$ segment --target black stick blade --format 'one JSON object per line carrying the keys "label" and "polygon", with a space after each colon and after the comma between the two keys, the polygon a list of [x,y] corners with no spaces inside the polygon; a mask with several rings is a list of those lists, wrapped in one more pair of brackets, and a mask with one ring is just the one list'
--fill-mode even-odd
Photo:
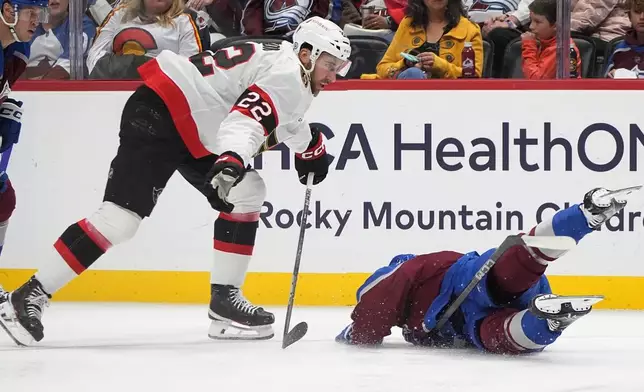
{"label": "black stick blade", "polygon": [[292,330],[287,333],[284,338],[282,344],[282,348],[284,349],[291,345],[295,343],[304,337],[308,330],[308,326],[306,322],[301,322],[294,326]]}

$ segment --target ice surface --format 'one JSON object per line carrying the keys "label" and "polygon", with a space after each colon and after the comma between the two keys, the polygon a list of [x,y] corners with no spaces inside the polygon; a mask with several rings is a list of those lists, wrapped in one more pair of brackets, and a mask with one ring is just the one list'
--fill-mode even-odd
{"label": "ice surface", "polygon": [[346,392],[475,391],[547,392],[644,391],[644,312],[608,311],[597,310],[572,325],[557,342],[543,353],[520,357],[508,357],[483,354],[467,350],[415,349],[403,341],[397,328],[382,348],[359,348],[336,344],[333,339],[349,320],[350,308],[295,308],[291,325],[301,321],[309,322],[309,333],[299,342],[283,351],[280,347],[284,308],[271,309],[277,315],[276,336],[273,340],[254,342],[231,342],[213,341],[207,337],[208,321],[205,306],[158,305],[140,304],[53,303],[45,312],[45,338],[37,347],[17,348],[4,333],[0,334],[0,391],[125,392],[170,391],[253,392],[276,391]]}

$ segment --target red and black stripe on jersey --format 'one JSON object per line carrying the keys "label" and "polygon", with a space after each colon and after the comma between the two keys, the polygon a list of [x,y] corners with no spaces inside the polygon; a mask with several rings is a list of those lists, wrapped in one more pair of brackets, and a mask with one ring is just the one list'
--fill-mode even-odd
{"label": "red and black stripe on jersey", "polygon": [[279,124],[278,114],[273,102],[269,95],[257,85],[252,85],[243,92],[233,106],[230,112],[236,111],[260,123],[264,130],[264,136],[268,136],[268,145],[272,146],[277,144],[276,136],[273,130],[277,128]]}

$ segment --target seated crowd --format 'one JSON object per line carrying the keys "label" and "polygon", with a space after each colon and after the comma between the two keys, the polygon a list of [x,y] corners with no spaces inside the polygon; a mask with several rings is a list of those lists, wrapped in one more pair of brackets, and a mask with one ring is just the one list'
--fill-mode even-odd
{"label": "seated crowd", "polygon": [[[83,60],[85,74],[88,79],[139,79],[137,68],[163,50],[170,50],[189,57],[207,48],[218,49],[235,37],[252,40],[262,38],[289,39],[298,24],[311,16],[322,16],[340,25],[356,47],[351,57],[359,57],[348,77],[366,79],[420,79],[435,78],[452,79],[473,77],[547,79],[556,79],[557,17],[557,0],[300,0],[293,2],[278,0],[187,0],[115,0],[87,0],[87,10],[83,20]],[[644,73],[639,67],[644,51],[644,0],[571,0],[570,77],[640,78]],[[34,35],[27,72],[22,77],[29,79],[66,79],[70,78],[69,0],[50,0],[48,22],[39,27]]]}

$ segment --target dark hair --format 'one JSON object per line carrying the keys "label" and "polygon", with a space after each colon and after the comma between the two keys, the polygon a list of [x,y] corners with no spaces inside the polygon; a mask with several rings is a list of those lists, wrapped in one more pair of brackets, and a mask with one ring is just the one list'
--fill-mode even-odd
{"label": "dark hair", "polygon": [[534,0],[529,6],[529,10],[535,14],[542,16],[546,18],[550,24],[555,24],[557,19],[557,0]]}
{"label": "dark hair", "polygon": [[[423,0],[409,0],[405,11],[407,16],[411,18],[411,26],[417,28],[425,28],[429,22],[429,11]],[[454,27],[458,24],[461,17],[467,15],[463,5],[463,0],[448,0],[447,7],[445,13],[445,17],[448,23],[445,30],[447,31]]]}
{"label": "dark hair", "polygon": [[644,0],[627,0],[623,2],[623,7],[626,11],[630,11],[641,12],[640,10],[644,10]]}

